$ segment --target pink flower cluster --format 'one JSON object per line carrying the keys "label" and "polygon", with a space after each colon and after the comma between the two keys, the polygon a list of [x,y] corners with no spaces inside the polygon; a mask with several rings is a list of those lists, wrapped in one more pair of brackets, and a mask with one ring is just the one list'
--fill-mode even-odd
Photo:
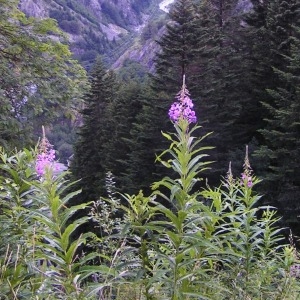
{"label": "pink flower cluster", "polygon": [[185,96],[184,99],[179,102],[178,101],[173,103],[170,109],[168,114],[171,120],[176,123],[182,115],[183,119],[187,119],[189,123],[196,123],[197,121],[196,114],[195,116],[195,111],[192,110],[193,106],[192,100],[189,97]]}
{"label": "pink flower cluster", "polygon": [[191,99],[190,99],[188,90],[187,90],[184,81],[183,84],[181,91],[176,96],[177,100],[172,104],[168,114],[170,119],[174,122],[177,123],[181,116],[185,119],[190,123],[195,123],[197,122],[197,118],[193,109],[194,105]]}
{"label": "pink flower cluster", "polygon": [[242,173],[241,180],[242,178],[242,183],[245,184],[250,188],[254,185],[253,184],[252,177],[244,173]]}
{"label": "pink flower cluster", "polygon": [[43,137],[39,145],[39,152],[37,156],[35,167],[36,173],[40,176],[44,176],[46,172],[46,169],[53,169],[55,165],[55,151],[52,146],[49,142],[45,135],[45,131],[44,127],[42,127],[43,131]]}
{"label": "pink flower cluster", "polygon": [[295,278],[300,278],[300,264],[295,264],[291,266],[290,271],[290,275]]}
{"label": "pink flower cluster", "polygon": [[55,150],[51,149],[48,150],[48,151],[38,154],[36,161],[36,164],[35,169],[39,176],[44,176],[47,168],[52,168],[54,164],[55,156]]}

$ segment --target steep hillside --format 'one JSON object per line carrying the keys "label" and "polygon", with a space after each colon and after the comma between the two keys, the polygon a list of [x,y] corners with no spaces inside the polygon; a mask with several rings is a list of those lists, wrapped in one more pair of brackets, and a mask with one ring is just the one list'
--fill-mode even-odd
{"label": "steep hillside", "polygon": [[[163,33],[168,9],[175,0],[60,0],[20,0],[20,8],[28,15],[41,18],[50,17],[56,19],[60,27],[67,35],[70,42],[71,49],[75,57],[88,69],[93,62],[98,54],[102,55],[108,67],[119,68],[126,62],[131,61],[136,61],[143,65],[148,70],[153,70],[153,58],[156,52],[159,51],[156,41]],[[250,0],[240,0],[236,10],[237,14],[249,10],[251,6]]]}
{"label": "steep hillside", "polygon": [[[75,57],[80,60],[83,65],[87,67],[93,62],[97,54],[102,54],[109,66],[115,63],[128,48],[136,47],[136,38],[140,36],[149,23],[151,24],[153,20],[165,15],[164,11],[159,6],[161,0],[78,0],[20,0],[20,8],[28,15],[40,18],[50,17],[56,19],[60,27],[67,35],[69,39],[71,47]],[[149,64],[145,60],[145,65]]]}
{"label": "steep hillside", "polygon": [[[118,59],[112,64],[113,68],[118,68],[122,66],[128,60],[133,61],[137,61],[147,68],[150,72],[154,71],[153,58],[159,50],[159,45],[154,41],[157,39],[164,33],[165,25],[168,21],[166,13],[168,12],[170,7],[175,0],[163,0],[152,10],[152,14],[148,15],[148,23],[147,21],[141,26],[140,33],[135,36],[134,42],[126,49],[124,46],[124,51],[120,51],[120,55]],[[250,10],[252,6],[250,0],[239,0],[238,4],[236,7],[234,14],[240,14],[246,12]],[[200,1],[202,0],[195,0]]]}

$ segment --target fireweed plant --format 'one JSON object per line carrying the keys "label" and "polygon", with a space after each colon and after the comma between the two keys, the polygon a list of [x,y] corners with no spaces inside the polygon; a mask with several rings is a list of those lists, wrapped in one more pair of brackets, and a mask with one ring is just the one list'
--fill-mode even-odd
{"label": "fireweed plant", "polygon": [[141,290],[138,299],[258,299],[299,299],[298,279],[293,272],[297,260],[291,246],[283,245],[280,229],[276,227],[278,219],[275,208],[259,205],[260,196],[253,191],[255,185],[259,183],[250,166],[247,148],[242,174],[235,179],[230,168],[227,175],[216,189],[208,186],[198,188],[201,181],[200,173],[211,163],[205,160],[208,155],[203,152],[211,148],[198,146],[205,137],[197,138],[194,133],[201,128],[194,124],[196,120],[192,101],[184,83],[169,111],[169,116],[174,125],[175,134],[162,133],[164,137],[170,141],[170,147],[156,159],[168,168],[172,168],[177,177],[173,178],[166,177],[152,185],[153,192],[148,198],[141,192],[137,195],[125,195],[128,205],[124,207],[125,217],[124,237],[129,241],[134,241],[139,247],[128,247],[126,254],[131,253],[120,267],[119,271],[122,276],[116,284],[130,284]]}
{"label": "fireweed plant", "polygon": [[[294,300],[300,298],[299,277],[299,256],[293,243],[284,244],[277,223],[276,208],[260,205],[260,197],[254,190],[259,181],[251,168],[247,148],[242,172],[236,179],[230,169],[218,187],[212,188],[202,180],[200,173],[210,165],[207,153],[210,147],[199,147],[204,137],[197,137],[197,133],[201,128],[194,123],[198,120],[193,110],[193,103],[184,82],[182,87],[169,111],[169,116],[174,125],[175,133],[162,133],[171,145],[156,159],[166,167],[174,170],[174,178],[166,177],[152,184],[152,194],[146,197],[141,190],[137,195],[118,195],[110,189],[108,199],[90,199],[94,202],[75,206],[69,206],[69,200],[81,191],[67,192],[73,183],[66,180],[67,172],[56,172],[54,151],[44,134],[40,146],[35,150],[24,150],[8,154],[4,149],[0,149],[0,256],[0,299],[119,299],[159,300],[204,299],[254,299]],[[90,218],[97,222],[108,235],[100,239],[88,233],[76,239],[72,238],[74,231]],[[80,253],[80,246],[91,241],[103,252],[95,251],[88,254]],[[72,215],[81,209],[90,210],[85,217],[70,221]],[[123,219],[110,220],[117,210],[125,212]],[[115,187],[110,173],[108,188]]]}
{"label": "fireweed plant", "polygon": [[56,166],[55,161],[55,151],[50,143],[46,137],[45,132],[44,126],[42,127],[43,131],[43,136],[38,148],[38,154],[36,158],[35,169],[38,175],[39,175],[42,179],[45,174],[48,168],[54,170]]}
{"label": "fireweed plant", "polygon": [[81,284],[82,279],[87,272],[82,268],[94,255],[93,253],[87,256],[76,257],[76,252],[79,246],[86,242],[88,234],[82,235],[76,240],[72,240],[71,236],[78,226],[86,221],[88,217],[83,218],[70,222],[70,217],[77,211],[85,208],[88,204],[70,207],[68,203],[71,198],[80,192],[65,193],[72,184],[64,179],[66,173],[57,174],[55,167],[54,154],[51,146],[43,133],[43,138],[37,150],[25,150],[17,152],[10,156],[1,148],[0,163],[1,174],[0,178],[1,238],[0,249],[1,253],[0,264],[0,299],[86,299]]}

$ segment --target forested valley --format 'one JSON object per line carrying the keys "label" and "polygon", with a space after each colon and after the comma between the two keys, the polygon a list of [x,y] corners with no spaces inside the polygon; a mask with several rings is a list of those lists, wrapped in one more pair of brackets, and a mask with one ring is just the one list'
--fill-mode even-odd
{"label": "forested valley", "polygon": [[[17,0],[0,0],[0,230],[0,299],[232,299],[299,299],[300,169],[300,0],[251,0],[247,9],[242,8],[239,0],[175,0],[166,15],[162,15],[142,31],[142,40],[156,39],[151,67],[128,58],[116,67],[108,58],[113,41],[108,42],[98,37],[91,52],[71,52],[67,37],[61,30],[80,31],[79,22],[30,17],[19,9]],[[135,10],[146,12],[150,1],[141,6],[135,1]],[[112,11],[110,17],[123,24],[122,18]],[[52,9],[52,18],[63,11]]]}

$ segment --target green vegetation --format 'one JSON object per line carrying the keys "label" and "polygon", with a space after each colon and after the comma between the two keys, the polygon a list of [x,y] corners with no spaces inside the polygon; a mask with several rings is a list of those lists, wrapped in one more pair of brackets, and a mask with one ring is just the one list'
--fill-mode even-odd
{"label": "green vegetation", "polygon": [[[77,7],[71,12],[66,9],[77,5],[71,1],[61,1],[62,10],[54,5],[51,14],[61,19],[57,23],[67,31],[79,32],[83,37],[81,43],[90,50],[82,55],[88,68],[93,64],[87,80],[84,69],[74,60],[61,32],[53,19],[39,20],[27,17],[19,11],[15,0],[0,1],[0,299],[137,299],[141,300],[232,299],[274,299],[299,300],[300,263],[298,245],[300,207],[299,202],[299,92],[300,0],[251,1],[253,9],[243,15],[235,11],[238,0],[188,1],[177,0],[171,10],[165,32],[158,42],[160,50],[155,59],[156,73],[150,74],[139,64],[128,59],[119,71],[107,70],[102,60],[96,57],[107,45],[105,35],[82,27],[75,16]],[[160,19],[144,29],[141,40],[147,39],[161,27]],[[148,2],[132,1],[133,9],[140,12],[147,9]],[[71,168],[67,170],[54,160],[55,155]],[[45,125],[42,139],[37,143],[41,125]],[[120,13],[109,18],[124,18]],[[175,94],[183,79],[182,89]],[[185,85],[189,85],[191,96]]]}
{"label": "green vegetation", "polygon": [[80,130],[75,146],[74,158],[72,160],[72,171],[76,179],[81,179],[80,183],[83,189],[83,199],[97,199],[99,194],[103,193],[105,176],[106,170],[110,170],[111,164],[114,164],[114,160],[110,159],[110,155],[114,153],[106,150],[111,142],[114,142],[114,123],[107,120],[113,120],[113,109],[117,89],[117,85],[115,80],[115,76],[113,72],[107,72],[99,58],[91,72],[90,79],[91,90],[85,96],[84,108],[82,112],[83,118],[83,125]]}
{"label": "green vegetation", "polygon": [[[24,297],[39,299],[121,299],[135,294],[137,299],[292,299],[297,299],[299,292],[298,278],[300,265],[294,245],[279,244],[282,238],[276,224],[278,220],[275,209],[258,205],[259,197],[253,189],[259,181],[254,175],[246,153],[243,176],[234,179],[230,169],[218,188],[195,189],[195,184],[201,180],[200,174],[209,163],[205,160],[207,148],[200,147],[203,139],[196,138],[195,133],[200,127],[189,125],[188,121],[181,117],[175,127],[175,134],[164,134],[171,146],[159,156],[160,163],[174,170],[174,178],[166,177],[152,185],[152,194],[145,197],[141,191],[136,195],[121,195],[126,204],[122,205],[114,192],[114,185],[110,174],[107,178],[108,199],[101,199],[88,207],[89,203],[69,207],[69,201],[81,191],[66,193],[70,185],[64,178],[67,174],[54,175],[54,169],[47,168],[46,173],[39,178],[33,168],[36,152],[25,150],[12,154],[1,151],[1,207],[2,213],[0,250],[3,256],[0,261],[2,273],[0,293],[2,298],[17,299]],[[108,234],[97,237],[88,232],[75,239],[71,239],[77,228],[84,223],[91,219]],[[78,252],[85,242],[100,250],[86,254]],[[83,209],[88,210],[86,216],[70,222],[72,215]],[[117,209],[123,211],[123,219],[111,218]],[[166,207],[160,200],[161,196],[169,203]]]}
{"label": "green vegetation", "polygon": [[[195,109],[199,117],[199,124],[203,126],[204,133],[213,132],[204,142],[205,145],[214,145],[214,149],[210,151],[211,160],[215,162],[214,168],[205,171],[204,176],[210,184],[217,185],[221,176],[226,173],[228,164],[231,160],[234,173],[241,173],[242,155],[245,145],[249,145],[252,161],[259,175],[266,179],[258,187],[261,193],[267,195],[260,201],[277,207],[284,218],[280,221],[283,226],[290,226],[298,236],[299,230],[299,205],[297,199],[299,190],[298,157],[298,98],[297,51],[299,42],[298,9],[298,0],[287,6],[281,1],[268,4],[253,1],[253,10],[244,15],[238,14],[231,16],[238,1],[223,1],[219,0],[212,6],[206,1],[199,3],[195,1],[177,1],[170,12],[170,20],[160,41],[161,51],[156,57],[155,73],[142,82],[143,73],[139,66],[129,60],[125,61],[124,67],[119,70],[118,81],[114,89],[118,91],[112,101],[108,119],[100,121],[110,125],[108,130],[105,124],[99,127],[99,134],[105,136],[110,133],[107,141],[100,144],[104,154],[99,156],[99,165],[104,166],[99,177],[93,177],[94,171],[89,170],[89,165],[84,159],[80,166],[93,178],[91,182],[103,190],[106,171],[112,171],[116,178],[117,191],[136,193],[141,188],[147,192],[154,179],[164,175],[165,171],[158,164],[152,165],[156,155],[166,147],[166,143],[159,135],[160,131],[168,132],[172,129],[170,123],[160,116],[166,114],[174,95],[174,91],[179,84],[184,73],[195,103]],[[96,135],[92,125],[90,131],[85,133],[87,141]],[[277,10],[283,12],[276,17],[272,17]],[[276,32],[280,29],[284,32],[277,36]]]}
{"label": "green vegetation", "polygon": [[[99,22],[93,12],[89,11],[87,8],[76,1],[67,1],[59,0],[54,3],[60,4],[49,10],[49,17],[57,20],[59,27],[64,31],[71,34],[80,36],[80,38],[75,42],[71,44],[71,49],[74,55],[86,69],[89,69],[91,65],[91,61],[94,62],[97,55],[101,54],[102,55],[111,49],[113,43],[109,41],[99,26]],[[91,51],[96,53],[95,55],[91,55]]]}
{"label": "green vegetation", "polygon": [[[159,1],[134,1],[132,0],[128,9],[129,15],[126,15],[121,4],[114,1],[101,1],[101,11],[95,12],[89,4],[85,5],[80,2],[72,0],[51,0],[51,7],[49,13],[50,18],[57,20],[59,27],[65,32],[76,36],[73,42],[71,42],[71,49],[75,58],[79,60],[82,65],[88,70],[92,67],[97,55],[101,55],[106,65],[112,65],[124,52],[128,48],[132,46],[137,34],[135,27],[142,23],[145,14],[151,15],[151,20],[155,14],[162,15],[158,5]],[[101,25],[116,25],[123,29],[127,30],[128,34],[119,34],[119,36],[114,38],[109,37]],[[153,23],[158,22],[154,18]],[[91,52],[96,54],[91,56]]]}
{"label": "green vegetation", "polygon": [[[260,158],[265,166],[263,174],[265,178],[265,190],[271,190],[270,195],[276,199],[276,206],[283,208],[282,212],[289,225],[293,228],[297,228],[299,221],[299,210],[298,201],[300,193],[299,186],[300,180],[298,167],[299,159],[299,99],[299,53],[298,55],[300,39],[299,30],[300,26],[299,17],[300,1],[291,1],[288,3],[284,1],[275,1],[263,10],[267,14],[263,19],[268,21],[264,26],[260,26],[260,22],[256,22],[255,28],[257,33],[259,33],[266,43],[263,47],[257,54],[262,55],[261,50],[268,59],[260,62],[255,73],[255,83],[257,96],[262,105],[264,125],[259,128],[259,133],[262,135],[263,141],[256,153]],[[264,83],[264,88],[260,87],[261,84],[256,82],[261,77],[265,78]],[[253,47],[257,47],[257,42],[254,42]],[[256,7],[257,11],[261,7]]]}
{"label": "green vegetation", "polygon": [[[65,13],[69,14],[69,11],[65,8],[68,8],[73,11],[81,15],[82,15],[88,20],[96,25],[98,24],[97,20],[92,12],[87,9],[84,5],[77,1],[71,0],[52,0],[62,6],[64,13],[63,11],[63,15]],[[60,17],[60,18],[62,22],[63,18],[61,14]]]}
{"label": "green vegetation", "polygon": [[1,63],[0,70],[1,74],[0,79],[0,112],[1,116],[0,125],[0,138],[1,144],[11,148],[33,144],[37,141],[33,133],[40,129],[42,124],[49,126],[57,117],[61,117],[70,113],[75,105],[77,107],[86,84],[86,74],[82,67],[74,60],[68,47],[64,42],[63,36],[53,19],[39,20],[27,17],[17,9],[17,1],[0,1],[0,59]]}

